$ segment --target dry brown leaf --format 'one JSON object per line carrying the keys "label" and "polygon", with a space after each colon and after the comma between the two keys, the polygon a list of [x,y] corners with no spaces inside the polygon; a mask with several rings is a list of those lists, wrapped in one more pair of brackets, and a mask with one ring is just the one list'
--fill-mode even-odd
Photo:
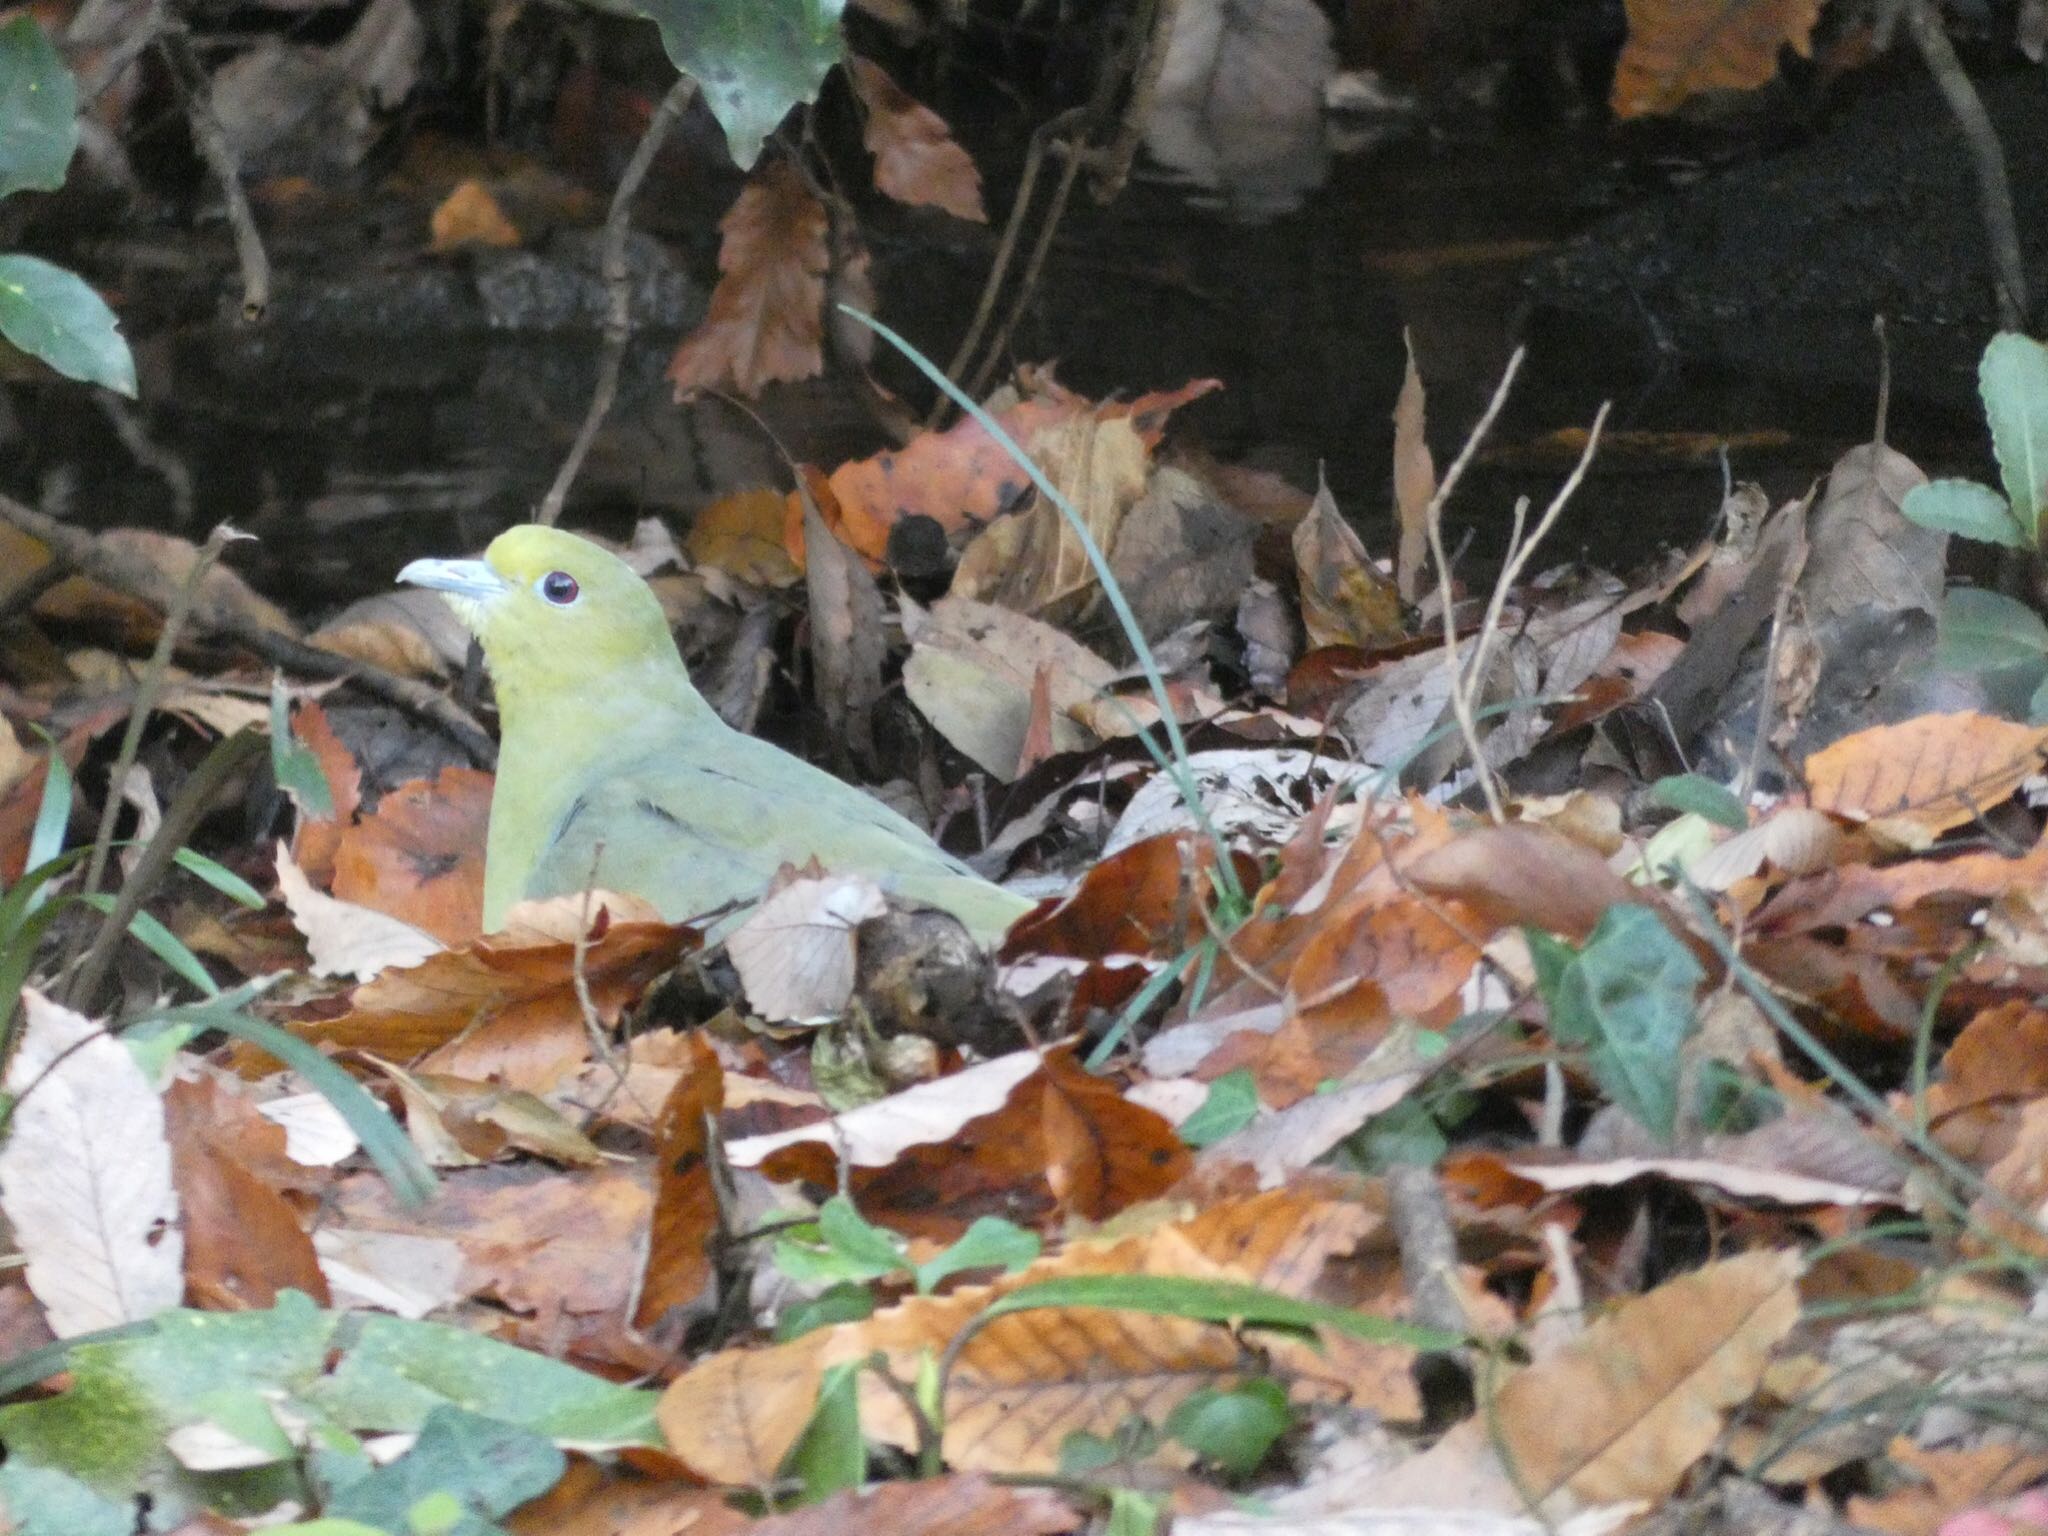
{"label": "dry brown leaf", "polygon": [[[905,447],[841,464],[828,478],[806,479],[826,520],[848,545],[878,564],[887,556],[891,530],[908,519],[929,518],[945,536],[980,527],[1021,505],[1031,490],[1031,481],[1010,455],[978,422],[966,417],[944,432],[922,434]],[[1127,419],[1149,451],[1158,444],[1171,413],[1179,407],[1222,386],[1217,379],[1195,380],[1175,390],[1148,394],[1129,401],[1093,402],[1061,386],[1041,369],[1024,381],[1030,390],[1021,401],[990,411],[997,424],[1028,453],[1035,453],[1041,433],[1085,415],[1100,421]],[[791,496],[784,537],[794,556],[802,552],[802,506]]]}
{"label": "dry brown leaf", "polygon": [[334,852],[360,806],[361,770],[353,754],[339,739],[319,702],[310,700],[301,703],[291,715],[293,736],[313,752],[328,786],[332,815],[322,818],[306,817],[302,806],[291,846],[292,857],[311,882],[322,888],[332,885]]}
{"label": "dry brown leaf", "polygon": [[1626,0],[1628,36],[1617,64],[1610,99],[1617,117],[1628,118],[1670,111],[1691,95],[1710,90],[1749,90],[1776,77],[1780,50],[1788,46],[1803,57],[1811,55],[1811,37],[1823,0],[1723,0],[1707,5],[1695,0]]}
{"label": "dry brown leaf", "polygon": [[1014,777],[1032,729],[1034,691],[1042,670],[1048,678],[1050,743],[1056,751],[1078,751],[1095,744],[1095,735],[1076,722],[1074,714],[1114,681],[1114,667],[1058,629],[1016,611],[949,596],[905,626],[913,647],[903,673],[904,689],[917,708],[951,744],[1004,783]]}
{"label": "dry brown leaf", "polygon": [[1847,1516],[1857,1526],[1901,1536],[1934,1536],[1947,1519],[1978,1506],[1994,1504],[2023,1492],[2048,1477],[2048,1454],[1993,1442],[1964,1448],[1924,1449],[1902,1435],[1888,1447],[1889,1459],[1922,1479],[1915,1485],[1897,1489],[1881,1497],[1853,1496],[1847,1501]]}
{"label": "dry brown leaf", "polygon": [[355,903],[345,902],[315,889],[280,842],[274,858],[279,890],[294,925],[305,938],[311,973],[316,976],[346,976],[365,981],[391,968],[415,966],[444,948],[430,935],[401,920]]}
{"label": "dry brown leaf", "polygon": [[[963,551],[950,588],[951,596],[1010,608],[1063,626],[1083,622],[1101,599],[1097,578],[1074,527],[1051,500],[1038,492],[1022,510],[993,520]],[[1113,550],[1123,519],[1146,488],[1150,453],[1129,420],[1081,416],[1045,430],[1034,442],[1032,453],[1042,471],[1080,517],[1100,551]]]}
{"label": "dry brown leaf", "polygon": [[1927,1121],[1936,1140],[1948,1151],[1980,1168],[1997,1162],[2010,1151],[2023,1104],[2048,1094],[2048,1013],[2024,999],[2012,999],[1978,1012],[1962,1030],[1943,1058],[1940,1079],[1927,1088]]}
{"label": "dry brown leaf", "polygon": [[434,210],[430,220],[430,251],[442,255],[469,246],[516,248],[523,242],[520,232],[490,191],[478,178],[468,178],[459,183]]}
{"label": "dry brown leaf", "polygon": [[323,1306],[329,1305],[328,1288],[312,1243],[291,1203],[251,1165],[256,1157],[287,1165],[285,1131],[259,1114],[253,1104],[227,1092],[210,1079],[174,1081],[162,1097],[185,1239],[186,1286],[190,1303],[215,1311],[272,1307],[280,1289],[298,1289]]}
{"label": "dry brown leaf", "polygon": [[865,564],[826,527],[813,499],[805,496],[806,566],[811,658],[815,672],[814,691],[832,739],[863,765],[873,764],[875,752],[873,712],[883,693],[883,672],[888,650],[883,599],[874,577]]}
{"label": "dry brown leaf", "polygon": [[780,588],[794,584],[801,575],[783,541],[787,501],[785,492],[758,487],[723,497],[694,514],[683,547],[694,567],[714,567],[742,581],[761,587]]}
{"label": "dry brown leaf", "polygon": [[1405,331],[1406,366],[1394,413],[1394,488],[1398,535],[1396,582],[1398,592],[1409,604],[1419,600],[1423,566],[1428,554],[1427,509],[1437,490],[1436,470],[1425,436],[1426,394],[1416,366],[1412,336]]}
{"label": "dry brown leaf", "polygon": [[1491,1411],[1453,1434],[1495,1435],[1517,1485],[1542,1502],[1565,1490],[1589,1505],[1664,1499],[1717,1439],[1728,1412],[1753,1395],[1773,1351],[1799,1318],[1797,1253],[1764,1251],[1709,1265],[1618,1305],[1598,1319],[1573,1346],[1511,1378],[1500,1390]]}
{"label": "dry brown leaf", "polygon": [[[1109,1244],[1075,1246],[991,1285],[906,1300],[868,1319],[815,1331],[787,1344],[715,1354],[687,1370],[664,1394],[658,1416],[673,1450],[699,1474],[725,1483],[759,1481],[774,1471],[808,1418],[824,1368],[880,1351],[899,1380],[914,1380],[920,1358],[942,1352],[988,1303],[1018,1287],[1067,1274],[1179,1275],[1256,1284],[1292,1297],[1312,1295],[1330,1260],[1354,1248],[1379,1220],[1356,1200],[1285,1190],[1218,1203],[1190,1219]],[[1041,1473],[1057,1466],[1061,1442],[1078,1429],[1106,1435],[1133,1412],[1158,1422],[1194,1389],[1237,1381],[1258,1367],[1257,1357],[1229,1329],[1180,1319],[1088,1309],[1026,1311],[996,1319],[961,1347],[948,1383],[944,1455],[954,1468]],[[900,1397],[870,1376],[862,1377],[863,1429],[905,1449],[916,1445],[916,1429]]]}
{"label": "dry brown leaf", "polygon": [[2028,726],[1979,714],[1924,715],[1897,724],[1877,726],[1839,740],[1806,760],[1804,770],[1813,807],[1868,826],[1873,833],[1901,847],[1924,848],[1943,831],[1972,821],[2008,798],[2028,776],[2038,772],[2048,751],[2048,727]]}
{"label": "dry brown leaf", "polygon": [[768,161],[752,177],[721,222],[720,276],[703,323],[679,345],[667,371],[679,400],[701,389],[729,388],[752,398],[770,382],[791,382],[816,376],[823,368],[823,308],[828,261],[828,217],[795,168],[783,159]]}
{"label": "dry brown leaf", "polygon": [[1369,650],[1396,642],[1404,636],[1400,595],[1395,583],[1372,562],[1356,532],[1343,519],[1325,483],[1293,535],[1293,548],[1300,585],[1302,613],[1311,647],[1347,645]]}
{"label": "dry brown leaf", "polygon": [[[543,1093],[582,1063],[589,1050],[589,1035],[575,984],[575,930],[586,902],[579,896],[514,908],[505,932],[384,975],[354,990],[347,1013],[336,1019],[302,1021],[292,1027],[305,1038],[347,1049],[362,1049],[399,1060],[425,1056],[424,1069]],[[690,930],[654,920],[611,921],[610,912],[649,913],[643,904],[602,892],[588,898],[592,933],[582,962],[589,995],[600,1023],[611,1024],[646,986],[699,942]]]}
{"label": "dry brown leaf", "polygon": [[719,1059],[701,1031],[690,1035],[689,1066],[663,1104],[656,1123],[656,1184],[648,1253],[634,1319],[637,1328],[680,1339],[682,1324],[712,1282],[714,1266],[708,1244],[720,1231],[718,1194],[710,1155],[717,1117],[724,1105],[723,1072]]}
{"label": "dry brown leaf", "polygon": [[748,1528],[748,1536],[848,1536],[849,1532],[885,1532],[892,1536],[1051,1536],[1088,1527],[1089,1520],[1048,1489],[1002,1487],[985,1478],[969,1474],[891,1482],[839,1493],[814,1506],[764,1518]]}
{"label": "dry brown leaf", "polygon": [[522,1505],[503,1520],[514,1536],[748,1536],[759,1528],[755,1517],[735,1508],[725,1489],[697,1487],[671,1480],[637,1476],[625,1469],[578,1457],[571,1460],[564,1476],[547,1494]]}
{"label": "dry brown leaf", "polygon": [[887,196],[910,206],[935,206],[964,220],[986,223],[979,171],[938,115],[915,100],[875,63],[854,53],[844,59],[849,78],[866,111],[864,142],[875,158],[874,183]]}

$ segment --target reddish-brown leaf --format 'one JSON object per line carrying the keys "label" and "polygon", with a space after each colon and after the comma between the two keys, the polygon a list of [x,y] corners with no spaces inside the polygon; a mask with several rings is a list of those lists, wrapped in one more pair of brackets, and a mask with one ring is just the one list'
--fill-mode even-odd
{"label": "reddish-brown leaf", "polygon": [[1925,847],[1939,833],[1971,821],[2009,797],[2024,779],[2038,770],[2048,750],[2048,727],[2028,726],[1978,714],[1926,715],[1857,732],[1808,757],[1804,769],[1813,807],[1870,826],[1873,832],[1902,847]]}
{"label": "reddish-brown leaf", "polygon": [[724,1100],[722,1070],[717,1056],[700,1031],[691,1035],[688,1066],[661,1107],[656,1126],[656,1183],[649,1249],[634,1323],[643,1330],[668,1330],[696,1303],[712,1280],[713,1266],[707,1243],[718,1231],[719,1210],[711,1152],[711,1137]]}
{"label": "reddish-brown leaf", "polygon": [[328,1305],[328,1289],[310,1238],[290,1201],[251,1167],[251,1157],[287,1167],[284,1129],[259,1115],[253,1106],[209,1081],[177,1080],[164,1093],[165,1115],[184,1233],[187,1292],[193,1304],[214,1310],[270,1308],[280,1290],[294,1288]]}
{"label": "reddish-brown leaf", "polygon": [[898,201],[913,206],[936,206],[959,218],[978,223],[986,223],[979,171],[939,116],[910,96],[880,67],[864,57],[849,54],[845,60],[850,79],[867,113],[863,139],[875,159],[876,188]]}
{"label": "reddish-brown leaf", "polygon": [[317,887],[328,890],[334,876],[334,854],[360,806],[361,768],[351,751],[340,741],[319,702],[308,699],[292,713],[293,734],[315,755],[327,784],[332,805],[331,817],[300,820],[291,849],[295,861]]}
{"label": "reddish-brown leaf", "polygon": [[768,383],[807,379],[823,370],[823,307],[829,259],[827,214],[793,166],[777,158],[757,171],[721,222],[720,277],[703,323],[681,343],[667,370],[678,400],[702,389],[729,388],[753,397]]}

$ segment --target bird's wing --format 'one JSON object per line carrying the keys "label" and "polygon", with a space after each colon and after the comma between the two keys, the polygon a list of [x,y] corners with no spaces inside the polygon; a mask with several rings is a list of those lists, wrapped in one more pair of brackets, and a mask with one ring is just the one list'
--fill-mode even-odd
{"label": "bird's wing", "polygon": [[524,893],[529,897],[563,894],[595,886],[645,897],[673,921],[757,898],[784,862],[801,867],[814,857],[829,872],[866,875],[887,889],[954,911],[978,934],[997,932],[1030,904],[984,881],[937,847],[917,826],[864,792],[759,740],[744,736],[719,741],[716,763],[682,746],[639,755],[577,796],[539,861]]}

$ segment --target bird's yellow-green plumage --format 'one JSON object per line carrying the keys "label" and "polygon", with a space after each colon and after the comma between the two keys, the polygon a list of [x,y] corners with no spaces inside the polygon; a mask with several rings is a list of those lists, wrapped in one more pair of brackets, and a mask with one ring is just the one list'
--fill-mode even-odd
{"label": "bird's yellow-green plumage", "polygon": [[598,887],[646,898],[673,921],[759,898],[779,867],[816,861],[829,872],[865,875],[896,896],[950,911],[983,941],[996,937],[1031,903],[973,874],[905,817],[816,767],[725,724],[691,683],[655,594],[623,561],[588,540],[547,527],[523,524],[497,537],[480,561],[415,561],[398,578],[443,592],[481,644],[496,690],[503,736],[486,849],[484,926],[494,932],[515,902]]}

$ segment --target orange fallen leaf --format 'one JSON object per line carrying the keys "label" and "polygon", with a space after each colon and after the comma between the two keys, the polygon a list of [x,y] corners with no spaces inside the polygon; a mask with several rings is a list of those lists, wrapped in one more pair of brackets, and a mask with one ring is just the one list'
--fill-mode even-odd
{"label": "orange fallen leaf", "polygon": [[470,246],[517,248],[522,242],[521,234],[487,187],[480,180],[471,177],[460,182],[435,209],[430,219],[430,250],[436,254],[444,254]]}
{"label": "orange fallen leaf", "polygon": [[2048,750],[2048,727],[2028,726],[1979,714],[1927,715],[1854,733],[1809,757],[1803,767],[1813,807],[1868,826],[1874,834],[1900,847],[1924,848],[1943,831],[1970,822],[2007,799],[2027,777],[2039,771]]}
{"label": "orange fallen leaf", "polygon": [[701,1297],[714,1276],[709,1244],[719,1231],[719,1208],[711,1156],[711,1139],[723,1101],[723,1074],[719,1059],[700,1031],[690,1035],[689,1066],[662,1106],[656,1123],[655,1195],[648,1252],[634,1321],[641,1330],[679,1330],[686,1311]]}
{"label": "orange fallen leaf", "polygon": [[1709,90],[1750,90],[1776,77],[1780,50],[1789,46],[1802,57],[1811,56],[1811,36],[1824,0],[1730,0],[1704,5],[1694,0],[1626,0],[1628,36],[1617,63],[1610,100],[1617,117],[1623,119],[1670,111],[1690,96]]}
{"label": "orange fallen leaf", "polygon": [[493,782],[491,774],[451,765],[433,781],[413,780],[384,793],[375,812],[341,831],[333,853],[333,894],[339,899],[366,906],[410,924],[452,947],[480,937],[486,835]]}

